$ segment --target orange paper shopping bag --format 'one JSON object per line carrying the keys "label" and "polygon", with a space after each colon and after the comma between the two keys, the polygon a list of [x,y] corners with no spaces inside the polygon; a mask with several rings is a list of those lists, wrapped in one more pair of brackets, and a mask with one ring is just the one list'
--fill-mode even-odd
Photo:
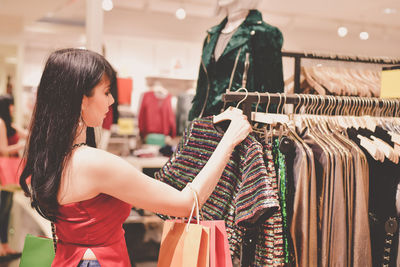
{"label": "orange paper shopping bag", "polygon": [[[197,195],[195,195],[195,201],[188,222],[184,222],[179,220],[168,220],[164,222],[163,232],[158,260],[158,267],[209,267],[210,258],[209,257],[210,250],[209,245],[209,236],[210,232],[209,227],[203,226],[200,224],[199,217],[199,211]],[[197,214],[197,223],[190,223],[195,209]]]}
{"label": "orange paper shopping bag", "polygon": [[164,223],[163,232],[157,267],[208,267],[209,255],[209,229],[199,224],[190,224],[187,229],[188,223],[170,220],[169,220]]}

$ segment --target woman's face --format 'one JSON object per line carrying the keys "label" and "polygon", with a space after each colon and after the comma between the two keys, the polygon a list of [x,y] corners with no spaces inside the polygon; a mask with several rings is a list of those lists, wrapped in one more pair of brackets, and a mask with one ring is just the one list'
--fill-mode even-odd
{"label": "woman's face", "polygon": [[114,103],[114,99],[110,92],[110,82],[107,76],[104,74],[101,80],[93,89],[92,94],[90,97],[84,96],[82,102],[82,117],[86,125],[90,127],[96,127],[101,126],[106,115],[109,109],[109,106]]}

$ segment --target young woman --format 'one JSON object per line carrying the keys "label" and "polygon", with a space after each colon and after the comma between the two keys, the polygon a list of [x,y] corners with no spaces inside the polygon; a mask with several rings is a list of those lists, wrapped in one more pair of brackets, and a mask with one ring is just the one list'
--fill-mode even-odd
{"label": "young woman", "polygon": [[[21,137],[26,138],[26,131],[20,130],[12,124],[13,105],[14,105],[13,99],[11,95],[2,95],[0,98],[0,157],[18,156],[18,152],[22,150],[24,146],[24,142],[19,142]],[[5,256],[17,253],[11,248],[8,244],[8,228],[13,199],[13,192],[5,190],[0,190],[0,239],[1,243],[0,248],[0,256]]]}
{"label": "young woman", "polygon": [[12,95],[2,95],[0,98],[0,155],[5,156],[18,156],[18,153],[23,150],[25,143],[19,139],[25,139],[27,136],[27,131],[18,127],[12,123],[12,118],[14,107],[14,101]]}
{"label": "young woman", "polygon": [[[52,53],[47,60],[38,89],[36,106],[34,110],[26,154],[26,164],[20,179],[21,187],[31,199],[32,205],[41,215],[55,223],[58,240],[57,250],[53,266],[87,266],[87,261],[104,266],[130,266],[122,225],[129,214],[132,205],[136,207],[171,216],[188,216],[193,203],[192,189],[198,192],[200,202],[204,203],[213,191],[234,147],[242,141],[252,129],[244,115],[237,115],[232,121],[211,158],[189,187],[179,191],[170,186],[145,175],[124,160],[110,153],[86,145],[86,127],[101,126],[109,107],[114,101],[110,91],[110,85],[116,78],[112,67],[101,55],[87,50],[75,49],[64,49]],[[31,178],[29,186],[27,183],[27,177]]]}

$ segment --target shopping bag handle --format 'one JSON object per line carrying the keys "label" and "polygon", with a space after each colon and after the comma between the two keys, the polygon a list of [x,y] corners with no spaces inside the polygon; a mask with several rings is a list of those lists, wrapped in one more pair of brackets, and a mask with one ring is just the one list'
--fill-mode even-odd
{"label": "shopping bag handle", "polygon": [[191,186],[191,183],[188,183],[187,186],[193,193],[194,199],[194,201],[190,215],[186,228],[186,232],[187,231],[189,230],[189,226],[191,221],[193,217],[194,210],[196,210],[196,218],[197,224],[200,224],[200,213],[198,197],[196,190]]}

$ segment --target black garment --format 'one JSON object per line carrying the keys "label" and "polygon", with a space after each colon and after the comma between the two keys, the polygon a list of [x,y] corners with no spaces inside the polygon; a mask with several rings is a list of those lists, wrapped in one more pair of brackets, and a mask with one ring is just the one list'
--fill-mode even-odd
{"label": "black garment", "polygon": [[[368,161],[370,178],[369,181],[369,216],[371,239],[371,244],[372,260],[373,266],[396,266],[398,239],[398,222],[396,208],[396,194],[399,172],[399,166],[390,161],[386,158],[383,163],[374,159],[364,147],[360,145],[360,139],[356,136],[359,134],[368,137],[372,135],[379,137],[367,129],[360,128],[359,130],[350,127],[347,131],[349,138],[355,142],[362,150],[366,156]],[[378,134],[384,138],[385,130],[377,128]]]}
{"label": "black garment", "polygon": [[0,239],[1,243],[8,243],[8,228],[10,216],[10,212],[12,207],[13,199],[13,192],[12,192],[1,190],[0,193]]}

